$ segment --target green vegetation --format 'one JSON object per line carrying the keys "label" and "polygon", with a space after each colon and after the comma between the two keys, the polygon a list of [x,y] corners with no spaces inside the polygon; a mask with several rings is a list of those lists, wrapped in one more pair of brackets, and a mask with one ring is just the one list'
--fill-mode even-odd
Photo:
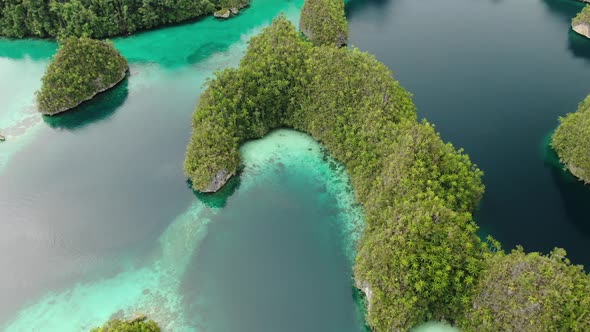
{"label": "green vegetation", "polygon": [[572,266],[565,256],[564,249],[556,249],[548,257],[535,253],[525,254],[521,247],[509,254],[499,252],[488,260],[489,266],[478,283],[471,308],[467,313],[462,325],[465,331],[479,331],[483,332],[510,331],[590,331],[590,279],[584,272],[581,266]]}
{"label": "green vegetation", "polygon": [[115,319],[111,320],[101,327],[92,329],[91,332],[158,332],[161,330],[155,322],[151,320],[147,320],[145,316],[142,316],[135,319],[127,321],[123,320]]}
{"label": "green vegetation", "polygon": [[579,13],[574,17],[572,21],[572,25],[585,24],[590,24],[590,6],[585,6],[580,13]]}
{"label": "green vegetation", "polygon": [[320,0],[307,0],[303,5],[300,21],[300,29],[316,46],[325,45],[333,45],[340,47],[347,44],[348,32],[348,28],[344,10],[344,1]]}
{"label": "green vegetation", "polygon": [[577,112],[569,114],[565,117],[560,119],[560,124],[553,136],[552,141],[552,147],[557,153],[561,161],[569,170],[573,174],[587,184],[590,184],[590,95],[580,104]]}
{"label": "green vegetation", "polygon": [[[432,315],[448,315],[458,310],[453,307],[469,300],[459,296],[471,286],[480,268],[480,257],[483,250],[469,212],[474,209],[483,192],[479,171],[465,155],[444,143],[428,123],[417,123],[415,109],[410,95],[393,79],[389,70],[372,56],[360,51],[325,46],[315,47],[303,40],[289,21],[281,16],[260,35],[252,39],[248,50],[239,68],[220,71],[201,98],[193,119],[194,131],[187,152],[185,169],[196,190],[207,190],[220,170],[235,174],[240,164],[239,145],[247,140],[264,136],[270,129],[286,126],[309,133],[326,147],[332,155],[345,165],[351,177],[359,201],[364,207],[368,228],[362,240],[355,271],[357,277],[370,284],[375,296],[372,307],[387,310],[369,312],[369,323],[379,330],[387,330],[393,327],[406,329]],[[399,283],[399,276],[404,276],[412,289]],[[415,241],[413,246],[398,246],[411,240]],[[404,295],[400,302],[392,303],[400,293]],[[391,240],[391,232],[396,232],[397,239]],[[409,319],[391,321],[404,315]],[[378,263],[383,258],[392,264]],[[439,278],[430,272],[441,271]],[[436,290],[426,297],[428,290]],[[421,238],[429,233],[432,238]]]}
{"label": "green vegetation", "polygon": [[[34,37],[53,37],[84,36],[98,39],[113,36],[133,33],[137,31],[154,28],[162,25],[178,23],[201,16],[212,14],[216,9],[237,7],[241,8],[246,5],[248,0],[167,0],[163,1],[157,0],[48,0],[2,0],[0,4],[0,35],[13,38]],[[240,2],[240,6],[235,5]]]}
{"label": "green vegetation", "polygon": [[[202,96],[193,117],[193,135],[187,148],[185,171],[197,191],[216,191],[232,175],[238,173],[241,163],[238,148],[245,141],[261,137],[276,127],[288,127],[308,133],[325,146],[332,156],[345,165],[351,179],[357,199],[365,213],[366,228],[359,242],[354,274],[357,286],[367,294],[368,307],[367,322],[376,331],[406,331],[425,320],[438,319],[460,324],[466,331],[477,331],[478,324],[497,331],[518,329],[505,328],[508,321],[523,322],[523,331],[546,331],[546,318],[573,331],[588,331],[590,292],[586,289],[590,278],[578,267],[571,267],[559,249],[546,259],[534,254],[522,257],[517,252],[505,256],[495,240],[481,241],[471,214],[485,191],[481,179],[482,173],[463,152],[444,142],[427,121],[418,122],[410,94],[395,81],[387,67],[368,54],[355,49],[339,48],[337,43],[306,40],[285,17],[280,17],[257,37],[252,38],[249,48],[239,67],[218,72]],[[536,309],[529,320],[529,311],[517,309],[527,306],[533,302]],[[559,295],[552,294],[559,285],[565,288]],[[555,304],[536,306],[549,300],[559,301]],[[510,297],[511,292],[518,292],[518,296]],[[553,272],[556,280],[550,281]]]}
{"label": "green vegetation", "polygon": [[127,62],[114,47],[111,42],[93,40],[85,37],[81,38],[69,37],[61,45],[43,77],[41,90],[36,94],[40,112],[50,115],[56,114],[72,108],[89,99],[98,93],[110,88],[124,79],[128,68]]}

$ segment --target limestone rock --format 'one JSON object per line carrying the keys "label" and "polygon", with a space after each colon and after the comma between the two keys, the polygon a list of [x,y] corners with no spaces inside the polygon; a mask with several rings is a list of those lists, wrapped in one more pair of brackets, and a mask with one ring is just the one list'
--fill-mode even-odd
{"label": "limestone rock", "polygon": [[586,23],[580,23],[576,24],[573,24],[572,26],[573,30],[579,34],[584,36],[588,38],[590,38],[590,24]]}
{"label": "limestone rock", "polygon": [[234,174],[233,172],[231,173],[226,170],[227,169],[222,169],[215,175],[208,186],[203,192],[209,193],[213,193],[216,192],[224,186],[225,184]]}
{"label": "limestone rock", "polygon": [[225,19],[229,18],[231,13],[230,9],[222,9],[220,10],[215,12],[214,15],[217,18],[221,18]]}
{"label": "limestone rock", "polygon": [[363,292],[367,301],[367,310],[370,310],[372,301],[373,293],[371,288],[368,282],[364,281],[357,281],[357,283],[356,287]]}

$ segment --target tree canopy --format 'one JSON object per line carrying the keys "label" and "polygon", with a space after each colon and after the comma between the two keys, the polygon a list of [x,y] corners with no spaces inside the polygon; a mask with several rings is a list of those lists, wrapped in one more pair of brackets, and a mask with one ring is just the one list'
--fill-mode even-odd
{"label": "tree canopy", "polygon": [[[480,269],[482,245],[475,233],[476,227],[469,212],[474,209],[483,192],[481,173],[462,152],[443,142],[430,124],[417,122],[412,96],[395,81],[387,67],[368,54],[355,49],[344,49],[333,46],[314,46],[300,37],[295,28],[286,18],[280,17],[258,36],[252,39],[248,50],[238,69],[228,69],[218,73],[202,96],[193,119],[193,135],[187,149],[185,170],[196,190],[206,190],[219,171],[237,172],[241,162],[238,147],[246,140],[261,137],[274,128],[286,126],[308,133],[324,145],[333,156],[345,165],[351,177],[358,200],[364,207],[368,228],[361,241],[355,272],[356,277],[368,282],[376,295],[369,314],[369,323],[380,330],[409,328],[429,316],[453,315],[468,298],[464,295],[474,282]],[[391,302],[399,295],[406,302]],[[405,315],[412,316],[405,320],[394,320]]]}
{"label": "tree canopy", "polygon": [[[559,299],[556,305],[538,307],[531,326],[538,327],[548,317],[574,331],[587,331],[586,320],[590,317],[584,309],[590,299],[585,283],[588,277],[579,267],[572,267],[559,249],[547,259],[533,253],[522,259],[519,253],[505,255],[493,239],[485,242],[479,238],[472,214],[483,194],[482,173],[464,152],[443,141],[432,125],[425,121],[418,121],[411,95],[395,81],[389,69],[370,55],[355,49],[341,48],[332,40],[317,42],[313,34],[305,40],[285,17],[281,16],[259,35],[253,38],[239,67],[221,71],[209,82],[193,116],[193,133],[186,152],[185,173],[197,191],[215,191],[227,174],[238,174],[241,163],[238,147],[245,141],[263,136],[274,128],[289,127],[309,134],[323,145],[331,155],[345,166],[365,215],[366,228],[359,242],[354,274],[357,286],[367,293],[368,309],[367,322],[376,331],[406,331],[427,320],[438,319],[457,323],[466,331],[475,331],[478,323],[500,332],[508,320],[527,323],[529,311],[514,309],[528,306],[530,301]],[[549,281],[553,272],[564,290],[559,297],[544,297],[546,289],[554,293],[558,285]],[[505,290],[519,286],[519,295],[507,300]],[[518,277],[524,261],[531,260],[524,280]],[[313,24],[330,24],[329,20],[319,20]],[[326,26],[317,31],[331,31]]]}
{"label": "tree canopy", "polygon": [[348,30],[347,21],[345,17],[344,5],[344,1],[322,0],[306,0],[302,9],[300,21],[300,30],[317,46],[322,45],[335,46],[340,47],[347,44]]}
{"label": "tree canopy", "polygon": [[572,25],[585,24],[590,24],[590,6],[587,5],[574,17],[572,21]]}
{"label": "tree canopy", "polygon": [[40,112],[51,115],[70,109],[91,98],[96,94],[110,88],[125,78],[128,67],[126,59],[116,50],[110,41],[99,41],[83,37],[82,38],[70,37],[62,43],[42,79],[42,88],[36,93]]}
{"label": "tree canopy", "polygon": [[242,6],[248,4],[247,0],[114,0],[2,0],[0,4],[0,35],[13,38],[34,37],[54,37],[84,36],[98,39],[113,36],[133,33],[137,31],[154,28],[163,25],[177,23],[205,15],[212,14],[216,9],[233,7],[238,3]]}
{"label": "tree canopy", "polygon": [[462,322],[462,326],[465,331],[479,331],[483,332],[510,331],[534,332],[539,331],[590,331],[590,279],[581,266],[574,266],[567,260],[563,249],[556,249],[547,256],[536,253],[526,254],[520,247],[508,254],[499,251],[486,262],[489,266],[482,275],[476,289],[473,301]]}
{"label": "tree canopy", "polygon": [[557,153],[561,161],[571,173],[587,184],[590,184],[590,95],[580,104],[577,112],[569,114],[560,119],[560,124],[553,136],[551,145]]}
{"label": "tree canopy", "polygon": [[94,328],[89,332],[160,332],[159,326],[152,320],[148,320],[144,317],[140,317],[137,319],[130,320],[126,320],[114,319],[109,321],[102,326],[103,327]]}

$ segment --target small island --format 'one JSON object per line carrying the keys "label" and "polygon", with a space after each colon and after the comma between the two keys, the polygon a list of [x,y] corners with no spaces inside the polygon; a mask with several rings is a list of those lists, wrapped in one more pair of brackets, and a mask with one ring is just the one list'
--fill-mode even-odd
{"label": "small island", "polygon": [[161,330],[157,324],[152,320],[148,320],[146,316],[141,315],[137,317],[129,320],[113,319],[109,321],[101,327],[91,329],[90,332],[160,332]]}
{"label": "small island", "polygon": [[566,168],[575,176],[585,183],[590,185],[590,95],[579,106],[577,112],[571,113],[560,119],[560,124],[554,134],[552,140],[551,144],[553,148]]}
{"label": "small island", "polygon": [[37,99],[40,113],[47,115],[54,115],[71,109],[92,98],[96,95],[113,87],[124,79],[128,70],[127,60],[117,51],[111,42],[94,40],[86,37],[78,38],[69,36],[60,46],[42,79],[42,87],[37,93]]}
{"label": "small island", "polygon": [[583,10],[574,17],[572,21],[572,29],[577,33],[590,39],[590,6],[586,5]]}

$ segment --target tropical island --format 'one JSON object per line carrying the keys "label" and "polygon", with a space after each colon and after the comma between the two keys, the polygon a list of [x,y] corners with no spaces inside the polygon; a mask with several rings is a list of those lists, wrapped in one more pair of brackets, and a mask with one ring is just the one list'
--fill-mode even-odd
{"label": "tropical island", "polygon": [[332,0],[335,4],[322,7],[324,21],[317,19],[315,11],[303,10],[301,19],[304,38],[285,17],[279,17],[259,35],[251,39],[249,47],[238,68],[225,69],[217,74],[201,97],[193,118],[193,133],[187,149],[184,169],[195,190],[215,193],[231,177],[239,173],[241,162],[238,148],[245,141],[262,137],[274,128],[287,127],[307,133],[324,145],[329,153],[346,167],[358,201],[364,209],[366,228],[359,242],[354,274],[357,287],[365,293],[368,310],[367,322],[374,331],[405,331],[427,320],[443,320],[457,325],[465,331],[538,331],[553,330],[590,331],[590,279],[581,266],[572,265],[561,248],[546,256],[536,253],[526,254],[520,247],[506,254],[495,239],[480,240],[472,214],[483,194],[482,173],[463,151],[442,140],[431,124],[424,120],[418,121],[411,95],[394,80],[388,68],[370,55],[355,49],[340,48],[345,20],[337,0]]}
{"label": "tropical island", "polygon": [[580,13],[577,14],[572,20],[572,29],[579,34],[584,36],[590,39],[590,6],[585,6]]}
{"label": "tropical island", "polygon": [[69,110],[90,99],[96,95],[113,87],[124,79],[128,70],[127,60],[117,51],[111,42],[95,40],[88,38],[69,37],[63,41],[42,79],[41,89],[36,93],[40,112],[47,115],[54,115]]}
{"label": "tropical island", "polygon": [[121,35],[125,35],[166,25],[176,24],[203,16],[212,14],[224,8],[235,9],[232,13],[237,14],[239,10],[249,4],[248,0],[202,0],[198,1],[184,0],[155,1],[131,0],[114,1],[104,0],[28,1],[14,0],[0,1],[0,36],[15,38],[31,37],[48,38],[75,36],[79,37],[84,36],[98,39]]}
{"label": "tropical island", "polygon": [[553,148],[566,168],[575,176],[586,184],[590,184],[590,95],[579,106],[577,112],[571,113],[564,117],[559,119],[560,123],[553,136],[551,144]]}

